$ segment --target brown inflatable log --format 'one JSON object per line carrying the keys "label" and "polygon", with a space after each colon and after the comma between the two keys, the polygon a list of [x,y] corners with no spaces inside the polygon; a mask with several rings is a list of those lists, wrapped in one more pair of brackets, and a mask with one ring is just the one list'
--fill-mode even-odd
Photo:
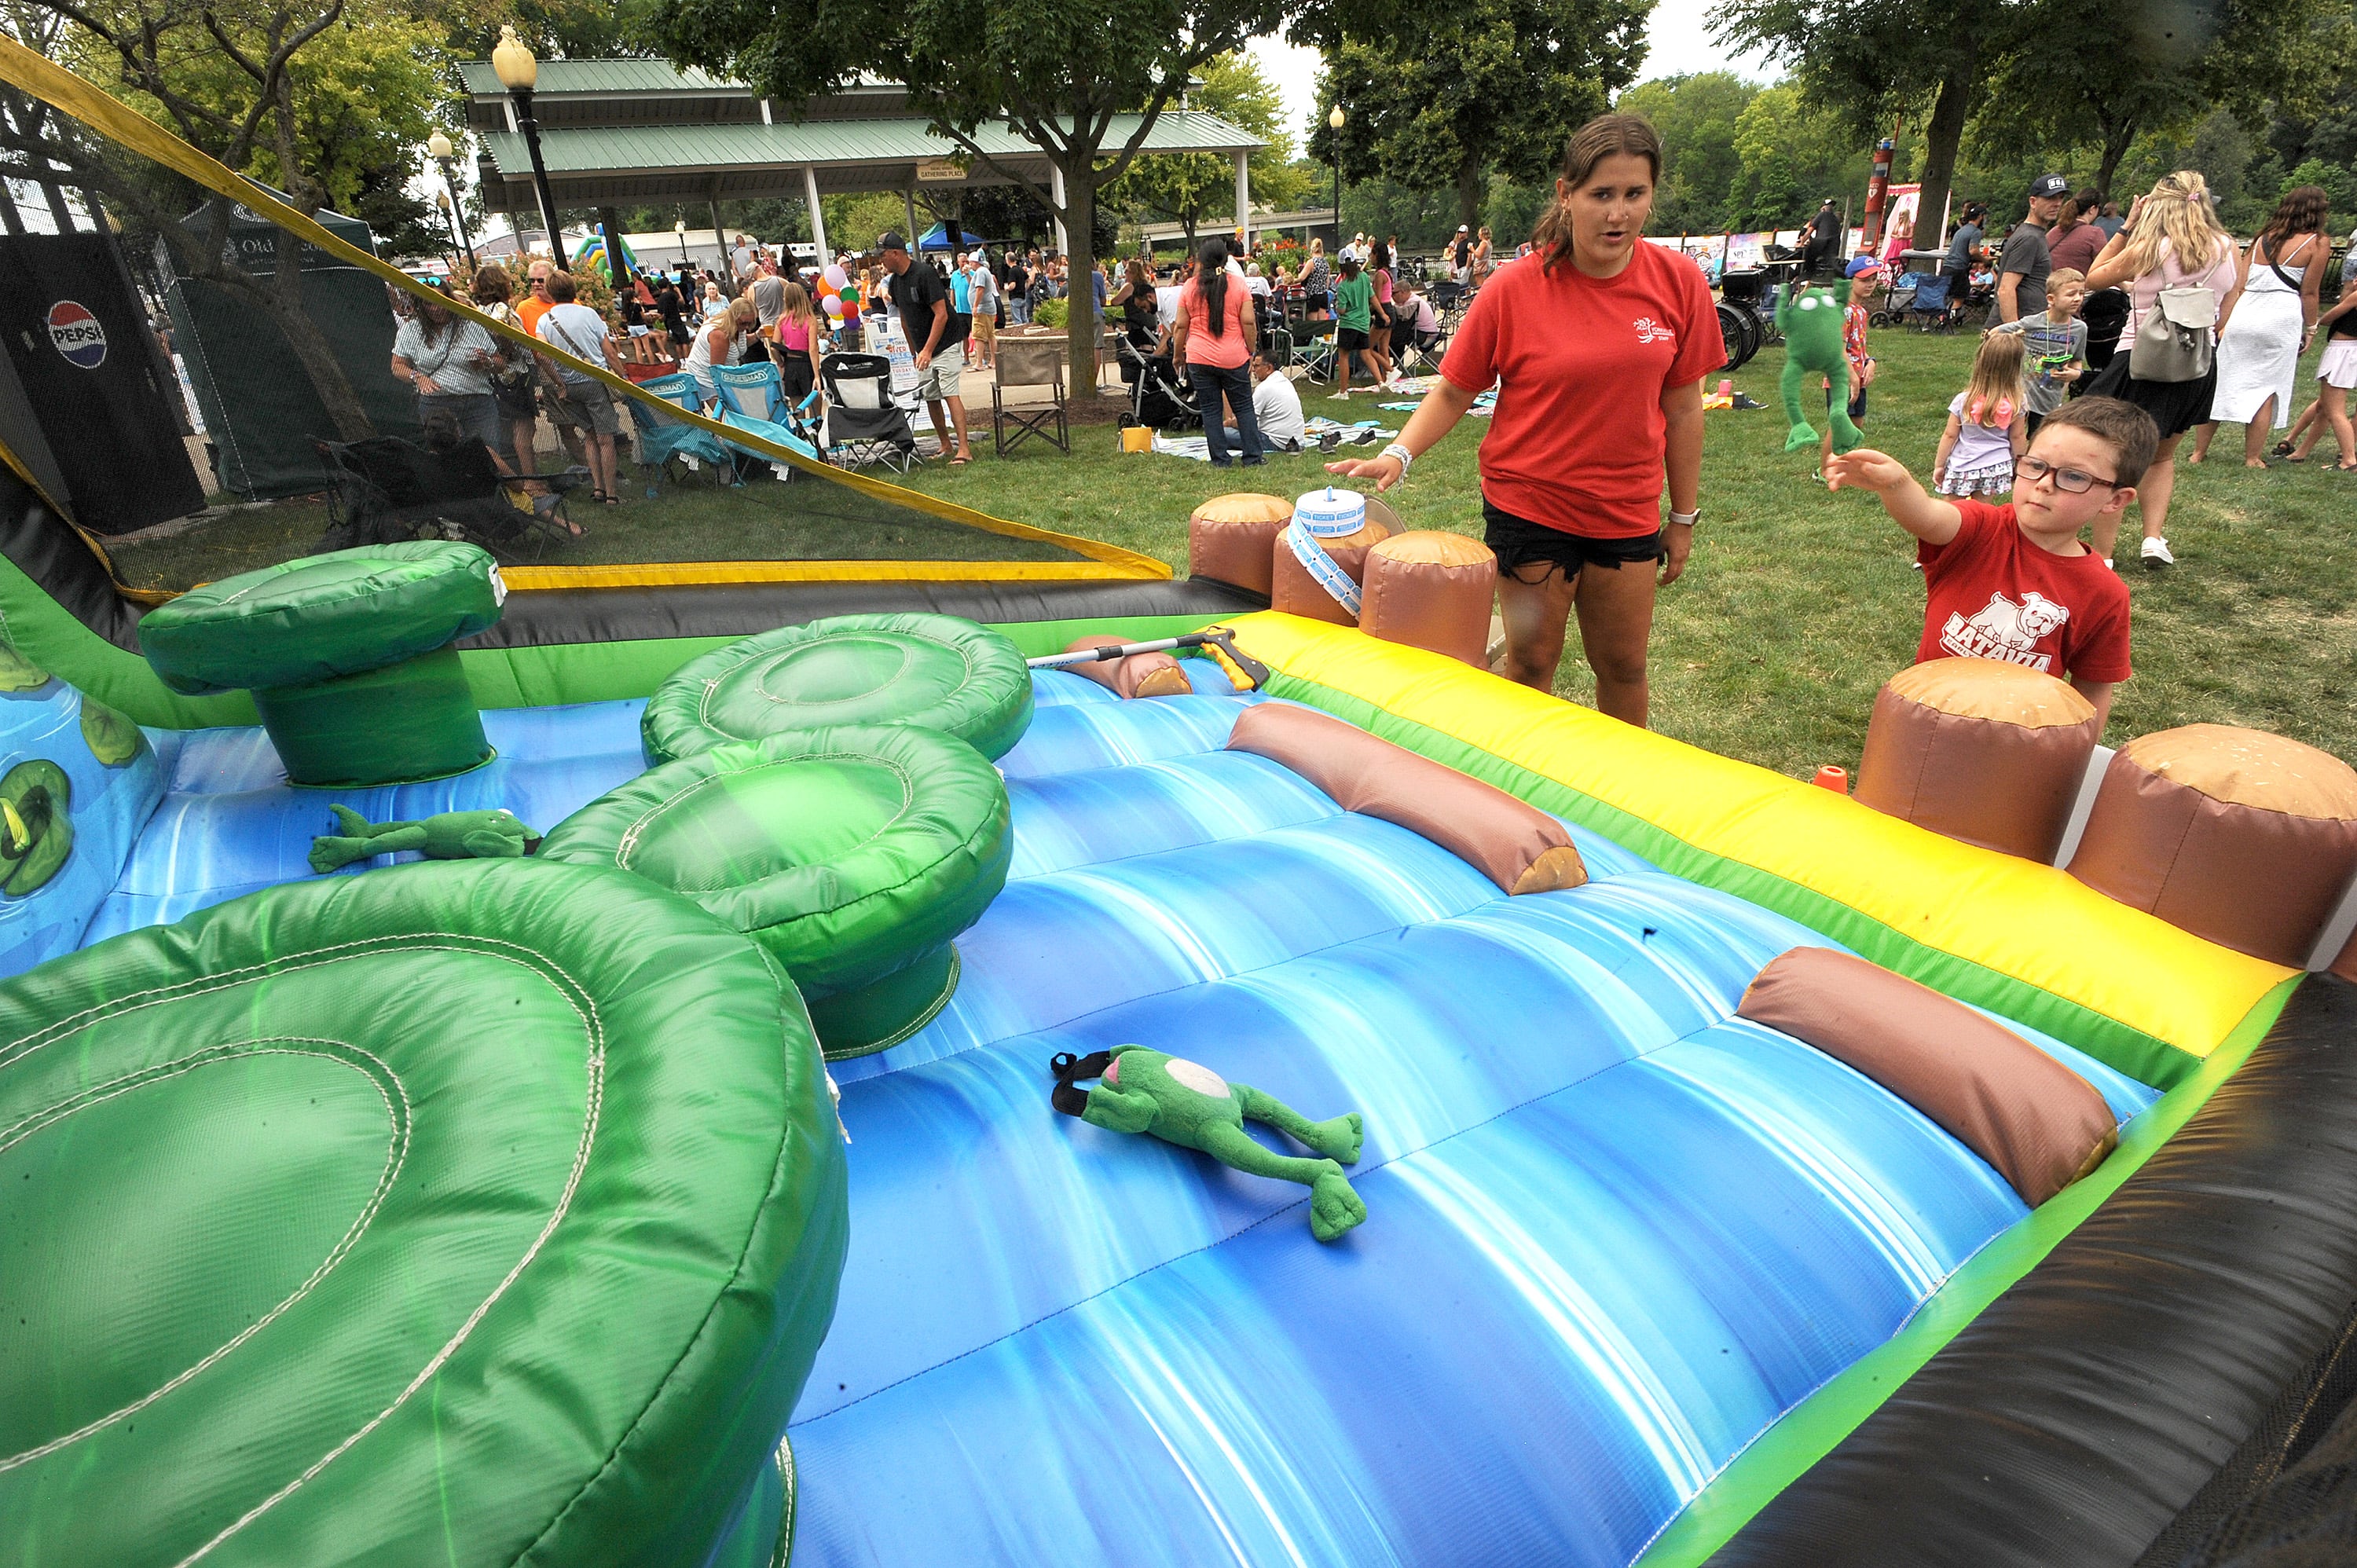
{"label": "brown inflatable log", "polygon": [[2095,1168],[2116,1143],[2116,1123],[2098,1091],[2062,1063],[1974,1009],[1861,958],[1824,949],[1798,947],[1772,961],[1749,983],[1737,1015],[1789,1035],[1842,1061],[1907,1101],[1979,1155],[2033,1208]]}
{"label": "brown inflatable log", "polygon": [[1359,626],[1372,637],[1428,650],[1486,670],[1487,638],[1496,583],[1496,558],[1485,543],[1460,533],[1414,530],[1383,541],[1368,551],[1363,575],[1363,603]]}
{"label": "brown inflatable log", "polygon": [[1235,724],[1228,746],[1275,759],[1315,784],[1346,810],[1387,820],[1426,837],[1469,862],[1510,895],[1581,886],[1587,880],[1584,863],[1563,825],[1548,814],[1489,784],[1326,714],[1286,703],[1266,703],[1246,708]]}
{"label": "brown inflatable log", "polygon": [[[1302,564],[1280,531],[1272,542],[1272,608],[1343,627],[1359,624]],[[1370,549],[1390,536],[1385,525],[1374,521],[1355,533],[1318,541],[1352,581],[1363,585],[1366,557]]]}
{"label": "brown inflatable log", "polygon": [[2302,967],[2357,867],[2357,771],[2328,754],[2284,737],[2233,726],[2198,725],[2138,737],[2120,748],[2108,766],[2083,837],[2068,868],[2072,875],[2107,896],[2222,945],[2288,966]]}
{"label": "brown inflatable log", "polygon": [[1270,593],[1271,543],[1291,517],[1292,504],[1282,498],[1265,494],[1243,492],[1211,498],[1194,510],[1189,522],[1189,575],[1220,580],[1266,596]]}
{"label": "brown inflatable log", "polygon": [[[1064,667],[1067,672],[1080,675],[1114,690],[1125,699],[1192,693],[1191,683],[1180,662],[1167,650]],[[1123,646],[1128,639],[1114,636],[1092,635],[1074,639],[1063,652]]]}
{"label": "brown inflatable log", "polygon": [[1916,664],[1890,679],[1875,702],[1857,781],[1857,800],[1962,842],[2050,865],[2060,847],[2102,727],[2092,704],[2067,682],[2027,667],[1992,660],[1951,657]]}

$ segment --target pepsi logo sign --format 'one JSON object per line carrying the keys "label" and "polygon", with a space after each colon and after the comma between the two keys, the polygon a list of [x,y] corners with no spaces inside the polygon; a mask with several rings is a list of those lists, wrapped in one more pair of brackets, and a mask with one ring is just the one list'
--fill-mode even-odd
{"label": "pepsi logo sign", "polygon": [[85,370],[94,370],[103,361],[107,351],[107,342],[102,325],[87,307],[72,300],[60,300],[50,307],[46,320],[52,343],[70,363]]}

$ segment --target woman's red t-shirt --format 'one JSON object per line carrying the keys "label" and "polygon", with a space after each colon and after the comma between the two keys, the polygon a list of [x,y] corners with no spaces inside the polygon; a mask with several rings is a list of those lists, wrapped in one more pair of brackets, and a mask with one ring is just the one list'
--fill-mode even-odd
{"label": "woman's red t-shirt", "polygon": [[1629,265],[1614,279],[1591,279],[1566,262],[1549,272],[1536,254],[1500,266],[1482,286],[1447,353],[1442,373],[1458,389],[1476,393],[1498,385],[1496,407],[1479,455],[1483,497],[1501,510],[1531,522],[1592,538],[1631,538],[1658,532],[1664,478],[1665,419],[1660,403],[1663,391],[1694,382],[1726,362],[1715,303],[1699,267],[1675,251],[1640,241]]}
{"label": "woman's red t-shirt", "polygon": [[1249,295],[1243,277],[1230,275],[1225,282],[1222,315],[1225,318],[1222,333],[1216,338],[1211,335],[1209,307],[1199,280],[1189,280],[1181,292],[1180,306],[1188,317],[1187,362],[1230,370],[1244,365],[1248,358],[1243,316]]}

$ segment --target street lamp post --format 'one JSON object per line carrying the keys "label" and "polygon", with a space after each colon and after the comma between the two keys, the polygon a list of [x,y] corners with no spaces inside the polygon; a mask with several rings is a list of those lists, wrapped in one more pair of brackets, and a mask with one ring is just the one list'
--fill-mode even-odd
{"label": "street lamp post", "polygon": [[540,142],[538,126],[531,110],[537,76],[537,60],[519,38],[512,24],[503,25],[501,40],[492,52],[493,68],[513,102],[519,128],[526,140],[538,201],[553,259],[562,267],[561,234]]}
{"label": "street lamp post", "polygon": [[1328,123],[1333,134],[1330,145],[1333,179],[1333,222],[1336,253],[1339,254],[1341,245],[1340,231],[1340,134],[1347,122],[1345,112],[1338,103],[1330,112]]}
{"label": "street lamp post", "polygon": [[681,251],[683,266],[690,266],[692,263],[685,237],[687,226],[683,219],[675,220],[674,230]]}
{"label": "street lamp post", "polygon": [[[454,242],[458,240],[455,207],[447,191],[436,192],[436,202],[446,222],[446,227]],[[469,267],[470,274],[474,269],[470,261]]]}
{"label": "street lamp post", "polygon": [[446,191],[436,199],[450,220],[471,274],[479,264],[464,220],[461,202],[456,183],[454,165],[455,148],[447,134],[437,129],[429,137],[426,146],[428,154],[440,167],[445,178]]}

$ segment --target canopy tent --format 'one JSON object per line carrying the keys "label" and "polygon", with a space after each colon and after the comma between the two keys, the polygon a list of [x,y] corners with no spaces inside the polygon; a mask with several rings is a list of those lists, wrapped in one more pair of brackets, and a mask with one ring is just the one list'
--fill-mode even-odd
{"label": "canopy tent", "polygon": [[981,245],[995,245],[1006,243],[1005,240],[985,238],[963,230],[955,247],[951,243],[944,223],[937,222],[919,238],[917,244],[920,252],[944,252]]}

